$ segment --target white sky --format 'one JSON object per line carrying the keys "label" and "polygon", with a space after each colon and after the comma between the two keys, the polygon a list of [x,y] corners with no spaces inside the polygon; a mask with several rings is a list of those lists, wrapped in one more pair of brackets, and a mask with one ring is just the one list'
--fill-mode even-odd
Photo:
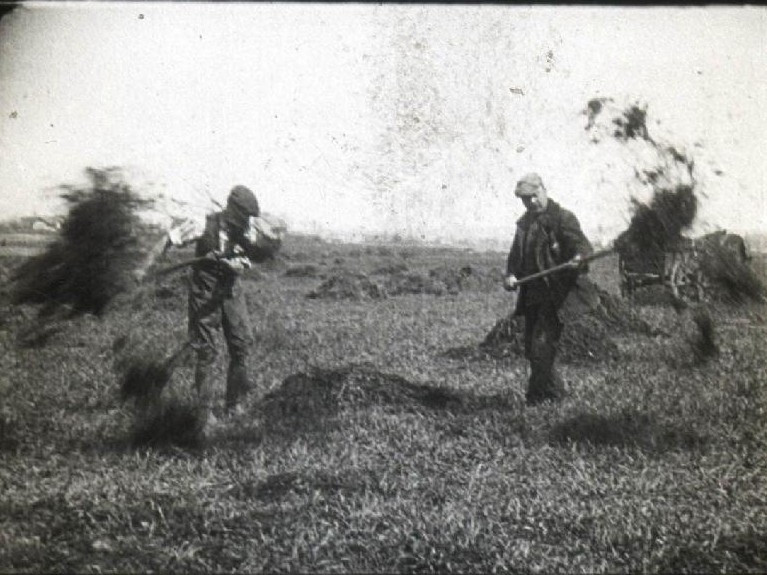
{"label": "white sky", "polygon": [[650,132],[691,151],[701,172],[701,224],[741,231],[767,228],[764,151],[767,147],[767,10],[751,7],[645,8],[467,5],[112,3],[29,3],[0,22],[0,217],[50,212],[54,204],[44,190],[80,180],[84,167],[124,166],[138,188],[159,191],[200,203],[206,189],[221,200],[239,182],[255,190],[265,210],[283,216],[294,230],[326,230],[339,234],[388,231],[430,238],[508,240],[522,208],[511,192],[518,176],[534,168],[542,174],[554,198],[577,213],[589,235],[611,237],[625,226],[628,193],[625,149],[588,143],[582,111],[590,98],[604,96],[647,102]]}

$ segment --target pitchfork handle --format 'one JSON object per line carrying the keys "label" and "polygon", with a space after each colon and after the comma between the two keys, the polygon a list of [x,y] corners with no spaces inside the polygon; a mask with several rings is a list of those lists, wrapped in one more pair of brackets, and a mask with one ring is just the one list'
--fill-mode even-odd
{"label": "pitchfork handle", "polygon": [[[557,272],[573,268],[572,262],[567,262],[542,271],[534,273],[517,280],[515,283],[516,286],[544,277],[551,275]],[[584,257],[580,261],[580,263],[586,263],[615,253],[615,248],[610,248],[601,250]]]}

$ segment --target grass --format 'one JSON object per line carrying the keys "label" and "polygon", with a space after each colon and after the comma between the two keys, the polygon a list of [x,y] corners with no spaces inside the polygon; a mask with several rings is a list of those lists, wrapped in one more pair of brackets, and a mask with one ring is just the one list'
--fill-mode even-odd
{"label": "grass", "polygon": [[[765,306],[713,304],[708,311],[714,329],[700,335],[693,310],[679,313],[661,304],[636,305],[635,312],[658,332],[628,332],[617,338],[618,358],[560,366],[570,394],[562,403],[524,406],[526,364],[516,356],[465,359],[444,353],[450,349],[478,345],[508,309],[506,292],[477,283],[437,294],[405,293],[379,298],[342,299],[306,297],[342,268],[380,283],[404,271],[427,278],[432,269],[460,270],[469,265],[489,278],[500,273],[506,255],[404,245],[350,246],[291,236],[286,242],[282,259],[249,274],[244,285],[256,336],[249,365],[256,385],[243,414],[224,421],[201,446],[163,445],[135,448],[133,411],[121,401],[116,340],[127,334],[133,349],[165,357],[185,341],[186,304],[182,272],[138,293],[123,294],[101,318],[79,316],[37,346],[18,346],[17,335],[33,309],[2,301],[0,339],[0,572],[273,571],[310,572],[764,572],[767,568],[767,475]],[[180,363],[163,392],[171,405],[192,401],[192,365]],[[608,259],[595,263],[590,277],[611,293],[617,293],[617,263]],[[719,351],[701,363],[693,354],[702,337]],[[223,403],[224,358],[216,364],[218,403]]]}

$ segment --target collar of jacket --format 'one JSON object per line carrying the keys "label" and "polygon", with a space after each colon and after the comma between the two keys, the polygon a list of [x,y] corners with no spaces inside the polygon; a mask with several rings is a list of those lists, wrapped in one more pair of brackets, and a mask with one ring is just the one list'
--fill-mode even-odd
{"label": "collar of jacket", "polygon": [[534,212],[525,212],[517,221],[517,225],[524,230],[527,230],[534,221],[543,218],[544,220],[556,220],[560,213],[562,208],[558,203],[551,199],[548,199],[547,205],[544,211],[536,213]]}

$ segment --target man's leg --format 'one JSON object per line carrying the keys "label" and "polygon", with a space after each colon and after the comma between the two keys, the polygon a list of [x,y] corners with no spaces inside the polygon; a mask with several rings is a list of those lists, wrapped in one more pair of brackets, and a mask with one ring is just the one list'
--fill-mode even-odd
{"label": "man's leg", "polygon": [[227,377],[226,400],[226,411],[236,410],[245,396],[250,390],[250,383],[247,371],[247,361],[249,350],[253,340],[251,327],[241,283],[238,279],[232,288],[231,297],[224,298],[222,325],[229,352],[229,364]]}
{"label": "man's leg", "polygon": [[198,398],[198,403],[206,420],[212,419],[213,395],[213,385],[212,372],[217,353],[215,342],[215,332],[217,321],[216,314],[220,309],[215,292],[215,278],[203,272],[194,271],[189,295],[188,318],[188,333],[191,345],[196,354],[195,381],[195,388]]}
{"label": "man's leg", "polygon": [[560,399],[564,394],[564,385],[554,367],[558,342],[561,334],[562,326],[555,308],[552,303],[546,302],[536,308],[534,325],[532,326],[530,355],[531,373],[527,395],[528,404],[548,399]]}

